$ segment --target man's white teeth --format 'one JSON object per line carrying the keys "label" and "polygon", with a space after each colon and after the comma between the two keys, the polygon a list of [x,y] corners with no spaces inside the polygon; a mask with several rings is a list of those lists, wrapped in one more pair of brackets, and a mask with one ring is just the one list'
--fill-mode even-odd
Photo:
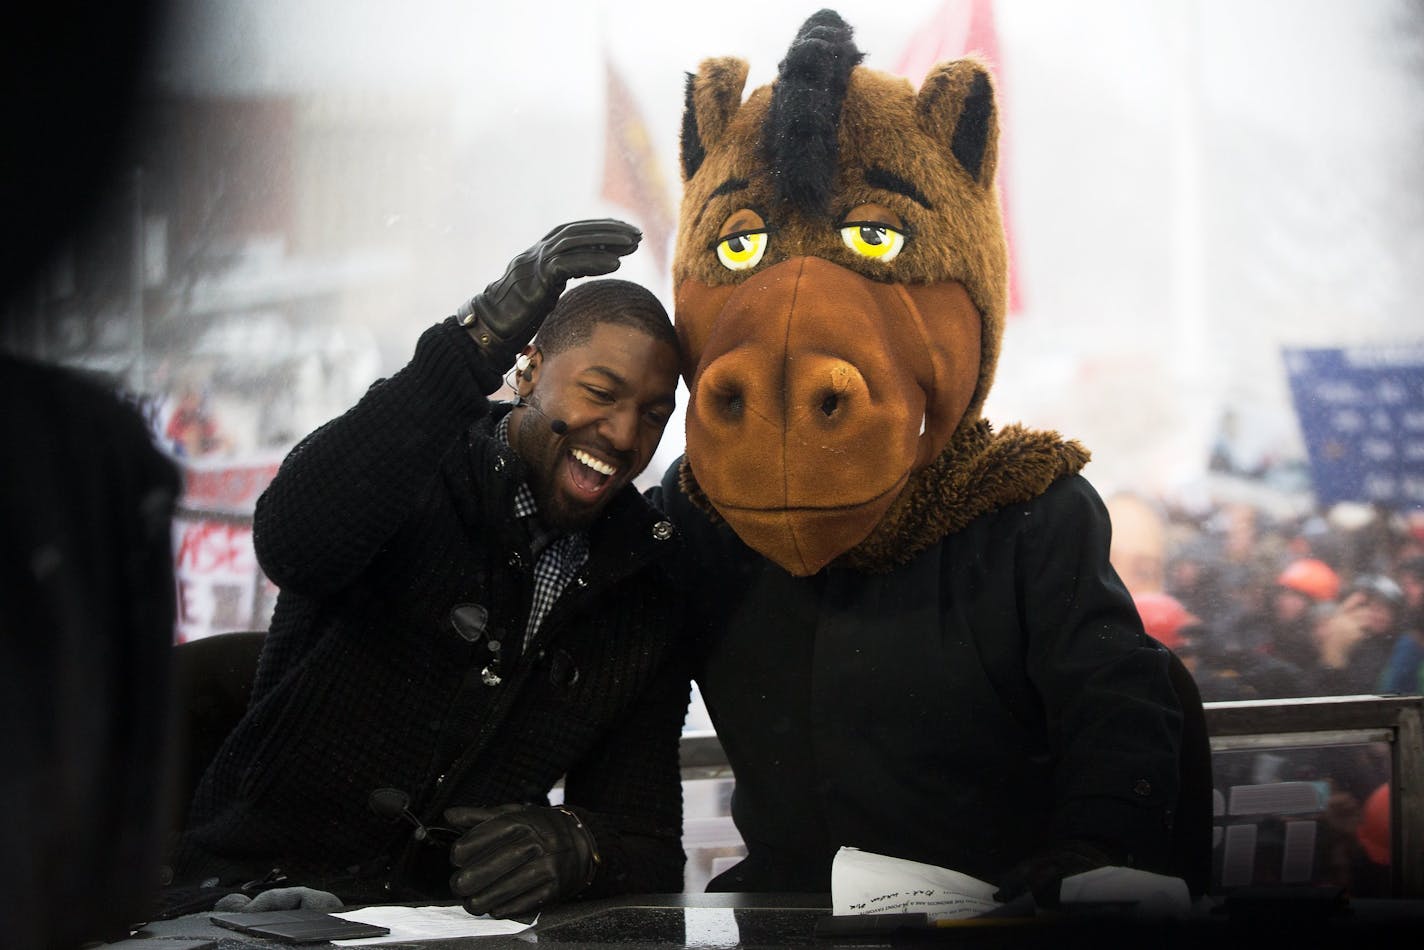
{"label": "man's white teeth", "polygon": [[616,468],[594,457],[580,449],[574,449],[570,452],[576,460],[604,476],[611,476],[616,472]]}

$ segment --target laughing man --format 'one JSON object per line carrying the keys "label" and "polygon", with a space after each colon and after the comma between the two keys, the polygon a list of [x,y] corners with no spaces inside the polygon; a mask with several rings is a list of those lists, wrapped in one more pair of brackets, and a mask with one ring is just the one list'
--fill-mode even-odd
{"label": "laughing man", "polygon": [[[293,449],[257,506],[254,538],[262,569],[281,590],[247,711],[195,791],[187,828],[172,857],[175,882],[221,894],[282,884],[321,889],[349,903],[458,898],[473,914],[518,915],[570,897],[682,890],[677,745],[688,696],[688,674],[672,640],[674,600],[663,566],[679,538],[630,484],[652,457],[674,405],[678,350],[669,318],[652,293],[626,281],[603,279],[563,291],[569,279],[610,273],[638,244],[640,232],[618,221],[600,220],[561,225],[511,263],[505,275],[419,338],[412,361]],[[513,362],[514,403],[489,401]],[[564,777],[563,801],[551,806],[549,790]]]}

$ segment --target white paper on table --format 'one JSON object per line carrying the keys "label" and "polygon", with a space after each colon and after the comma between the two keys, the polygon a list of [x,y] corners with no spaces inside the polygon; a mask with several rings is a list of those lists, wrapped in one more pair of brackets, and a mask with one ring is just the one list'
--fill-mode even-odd
{"label": "white paper on table", "polygon": [[1064,878],[1060,888],[1060,901],[1065,904],[1087,902],[1130,902],[1136,904],[1134,914],[1141,916],[1186,916],[1191,908],[1191,900],[1186,883],[1183,879],[1126,867],[1106,866]]}
{"label": "white paper on table", "polygon": [[997,888],[992,884],[954,870],[846,847],[841,847],[833,860],[831,888],[834,915],[844,915],[924,912],[930,921],[973,917],[1001,905],[992,896]]}
{"label": "white paper on table", "polygon": [[471,915],[460,905],[413,907],[397,905],[375,905],[350,911],[335,912],[333,915],[344,919],[383,926],[391,929],[387,936],[331,941],[338,946],[359,946],[403,941],[440,939],[457,937],[506,935],[518,933],[534,925],[514,920]]}

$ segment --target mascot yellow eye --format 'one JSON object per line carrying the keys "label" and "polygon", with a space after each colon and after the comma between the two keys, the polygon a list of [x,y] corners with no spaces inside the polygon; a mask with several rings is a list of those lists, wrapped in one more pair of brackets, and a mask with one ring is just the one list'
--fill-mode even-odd
{"label": "mascot yellow eye", "polygon": [[730,270],[744,270],[754,267],[762,259],[767,247],[768,235],[765,229],[734,234],[720,239],[716,245],[716,252],[721,263]]}
{"label": "mascot yellow eye", "polygon": [[849,223],[841,226],[840,233],[845,245],[860,256],[885,262],[893,260],[904,246],[905,238],[901,232],[882,224],[874,223]]}

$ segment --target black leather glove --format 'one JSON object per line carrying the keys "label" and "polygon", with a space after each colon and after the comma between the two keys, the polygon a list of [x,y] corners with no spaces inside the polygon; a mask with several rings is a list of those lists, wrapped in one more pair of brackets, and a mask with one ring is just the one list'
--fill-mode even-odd
{"label": "black leather glove", "polygon": [[1064,878],[1096,868],[1123,863],[1101,844],[1083,840],[1066,840],[1044,849],[1022,861],[1004,875],[994,899],[1006,902],[1031,891],[1038,906],[1053,907],[1058,906],[1060,886]]}
{"label": "black leather glove", "polygon": [[344,905],[342,900],[333,893],[302,886],[269,889],[258,893],[255,898],[239,892],[228,894],[218,900],[212,909],[218,911],[264,912],[269,911],[303,909],[327,912],[341,909]]}
{"label": "black leather glove", "polygon": [[640,229],[612,218],[570,222],[553,228],[540,241],[511,260],[505,274],[459,308],[456,315],[500,371],[511,364],[522,348],[530,341],[572,278],[607,274],[619,268],[621,257],[635,251],[641,238]]}
{"label": "black leather glove", "polygon": [[445,810],[445,820],[453,826],[468,829],[450,848],[450,860],[458,869],[450,879],[451,891],[472,915],[488,914],[500,918],[532,913],[545,905],[574,896],[591,884],[599,862],[595,839],[574,812],[561,807],[504,805],[493,808],[457,807]]}

